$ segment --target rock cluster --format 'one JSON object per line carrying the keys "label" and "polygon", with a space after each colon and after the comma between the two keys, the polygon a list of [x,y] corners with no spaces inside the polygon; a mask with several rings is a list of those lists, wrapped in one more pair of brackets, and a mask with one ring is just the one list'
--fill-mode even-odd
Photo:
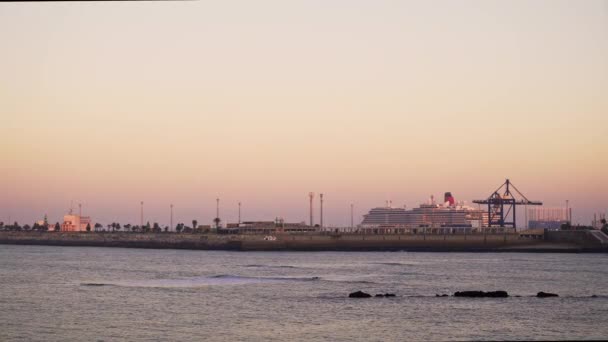
{"label": "rock cluster", "polygon": [[[349,298],[368,298],[372,297],[372,295],[361,291],[357,291],[349,294]],[[396,294],[392,293],[383,293],[385,294],[379,293],[381,294],[376,294],[375,297],[396,297]]]}
{"label": "rock cluster", "polygon": [[371,295],[367,293],[361,291],[357,291],[349,294],[349,298],[367,298],[371,297]]}
{"label": "rock cluster", "polygon": [[[481,298],[506,298],[510,295],[505,291],[499,290],[497,291],[459,291],[454,293],[454,297]],[[349,298],[368,298],[372,297],[372,295],[361,291],[357,291],[349,294]],[[541,291],[537,293],[536,297],[540,298],[555,297],[559,297],[558,294]],[[375,294],[375,297],[394,297],[397,296],[393,293]],[[435,297],[448,297],[448,294],[436,294]],[[592,295],[591,298],[597,298],[597,295]],[[518,295],[517,297],[522,297]]]}

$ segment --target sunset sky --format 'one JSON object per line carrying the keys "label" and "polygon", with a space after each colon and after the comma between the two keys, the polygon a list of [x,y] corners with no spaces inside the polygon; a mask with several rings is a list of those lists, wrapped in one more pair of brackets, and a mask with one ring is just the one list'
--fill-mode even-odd
{"label": "sunset sky", "polygon": [[574,221],[589,224],[594,212],[607,212],[608,196],[608,1],[217,1],[94,3],[0,3],[0,220],[30,224],[47,214],[52,222],[60,221],[72,202],[83,204],[83,212],[97,222],[139,223],[139,201],[145,201],[145,221],[169,224],[169,203],[175,204],[175,222],[210,224],[215,214],[215,197],[221,198],[221,220],[236,222],[238,201],[243,203],[243,220],[271,220],[280,215],[290,222],[308,221],[308,192],[325,193],[325,223],[332,225],[350,224],[350,202],[355,204],[356,223],[369,209],[391,199],[394,205],[414,207],[433,194],[437,197],[450,190],[459,201],[485,198],[508,177],[531,199],[544,201],[547,206],[564,206],[567,198],[574,209]]}

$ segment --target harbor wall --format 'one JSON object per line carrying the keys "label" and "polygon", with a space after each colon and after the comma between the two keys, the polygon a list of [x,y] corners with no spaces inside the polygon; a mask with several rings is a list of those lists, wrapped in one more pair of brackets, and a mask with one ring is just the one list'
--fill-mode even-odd
{"label": "harbor wall", "polygon": [[168,249],[192,249],[215,250],[240,250],[240,242],[223,238],[211,238],[207,235],[197,234],[153,233],[144,233],[108,232],[103,233],[97,232],[0,232],[0,244],[45,245],[68,246],[87,246],[110,247],[141,248]]}
{"label": "harbor wall", "polygon": [[561,230],[557,231],[545,230],[544,235],[545,241],[557,243],[568,242],[576,243],[578,245],[588,248],[601,248],[603,244],[600,239],[599,241],[590,231],[586,230]]}
{"label": "harbor wall", "polygon": [[518,234],[389,234],[384,235],[311,233],[297,234],[276,234],[276,240],[265,240],[263,235],[234,235],[212,234],[171,233],[83,232],[25,232],[4,231],[0,233],[0,244],[116,247],[137,248],[174,249],[254,251],[396,251],[400,250],[413,251],[486,251],[555,252],[602,252],[606,249],[581,240],[577,237],[572,239],[562,235],[559,239],[543,240],[523,238]]}

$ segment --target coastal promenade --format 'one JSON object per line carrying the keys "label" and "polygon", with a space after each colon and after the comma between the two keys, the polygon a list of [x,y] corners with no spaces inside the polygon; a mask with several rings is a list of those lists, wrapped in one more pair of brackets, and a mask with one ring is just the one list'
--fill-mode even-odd
{"label": "coastal promenade", "polygon": [[245,234],[241,235],[227,234],[159,233],[101,232],[27,232],[1,231],[0,236],[0,244],[74,246],[120,247],[129,248],[180,249],[207,250],[264,251],[423,251],[494,252],[498,251],[511,252],[608,252],[608,246],[584,231],[574,232],[551,232],[535,236],[525,236],[518,233],[470,234],[376,234],[330,233],[274,234],[269,240],[267,235]]}

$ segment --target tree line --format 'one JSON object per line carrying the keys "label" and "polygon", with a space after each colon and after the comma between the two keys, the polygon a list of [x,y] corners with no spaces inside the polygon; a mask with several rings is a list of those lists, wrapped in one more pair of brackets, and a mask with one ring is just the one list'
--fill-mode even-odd
{"label": "tree line", "polygon": [[12,224],[5,224],[4,222],[0,222],[0,230],[11,231],[60,231],[61,226],[58,222],[54,224],[41,224],[35,223],[32,225],[26,224],[22,226],[16,221]]}
{"label": "tree line", "polygon": [[[119,222],[113,222],[105,226],[100,223],[95,223],[93,227],[89,224],[87,224],[86,229],[87,232],[95,231],[96,232],[127,232],[150,233],[170,232],[170,226],[161,227],[159,223],[155,222],[151,225],[149,221],[144,226],[128,224],[121,225]],[[0,222],[0,230],[9,231],[61,231],[61,226],[59,222],[52,224],[48,223],[42,224],[35,223],[32,225],[26,224],[22,226],[16,221],[12,224],[5,224],[4,222]],[[178,223],[175,227],[175,232],[182,233],[206,233],[210,231],[210,226],[199,226],[197,220],[192,220],[192,227],[187,226],[183,223]]]}

